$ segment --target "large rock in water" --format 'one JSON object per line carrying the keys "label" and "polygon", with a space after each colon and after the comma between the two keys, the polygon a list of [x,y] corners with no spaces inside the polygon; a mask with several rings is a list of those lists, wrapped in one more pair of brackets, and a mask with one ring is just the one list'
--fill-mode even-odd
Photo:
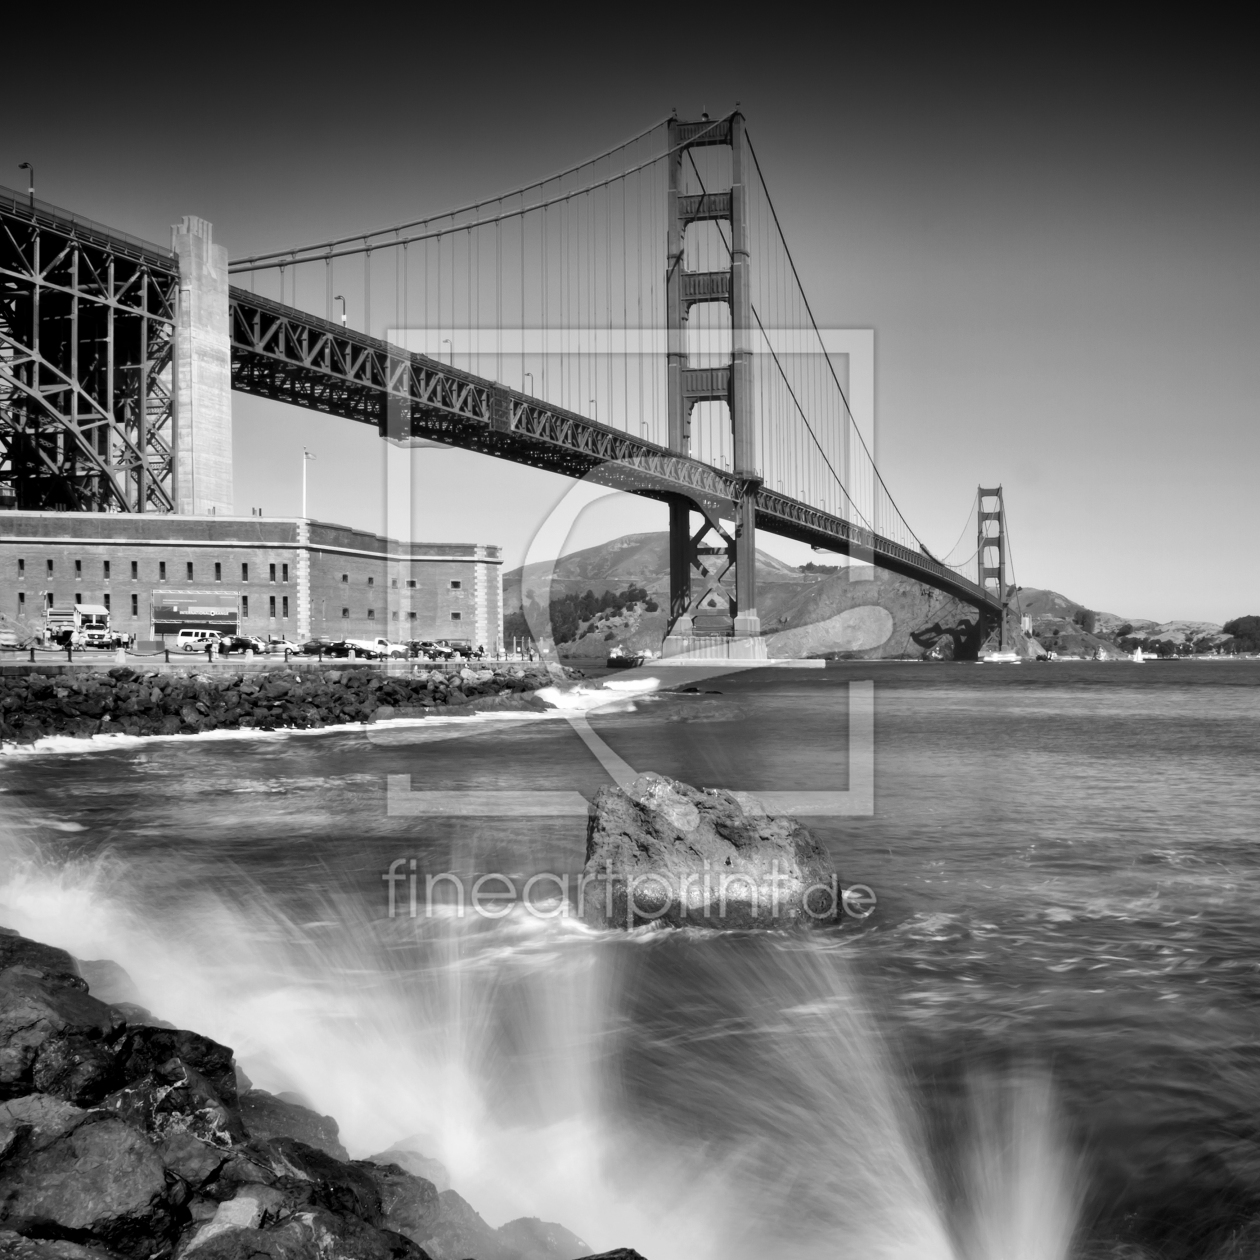
{"label": "large rock in water", "polygon": [[729,928],[811,926],[835,923],[840,911],[839,881],[826,850],[791,816],[769,814],[753,795],[721,789],[699,789],[654,773],[645,773],[625,788],[603,788],[596,794],[589,816],[581,908],[584,921],[598,927],[627,927],[658,921],[674,926],[695,925]]}

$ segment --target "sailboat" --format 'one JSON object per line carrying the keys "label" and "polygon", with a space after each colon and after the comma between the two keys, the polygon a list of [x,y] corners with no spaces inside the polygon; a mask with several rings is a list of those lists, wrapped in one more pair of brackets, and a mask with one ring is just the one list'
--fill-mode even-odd
{"label": "sailboat", "polygon": [[1145,658],[1143,654],[1141,646],[1139,644],[1135,649],[1132,655],[1131,660],[1135,663],[1144,663]]}

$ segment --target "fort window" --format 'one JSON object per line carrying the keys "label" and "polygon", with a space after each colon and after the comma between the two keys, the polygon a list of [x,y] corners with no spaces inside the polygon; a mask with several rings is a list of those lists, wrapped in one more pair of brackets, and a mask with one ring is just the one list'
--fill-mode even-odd
{"label": "fort window", "polygon": [[161,561],[159,564],[159,581],[165,582],[167,580],[166,565],[166,561]]}
{"label": "fort window", "polygon": [[417,586],[417,582],[413,579],[409,579],[406,583],[407,589],[415,589]]}
{"label": "fort window", "polygon": [[450,590],[457,590],[462,589],[462,580],[451,580],[450,585]]}
{"label": "fort window", "polygon": [[186,567],[186,577],[188,581],[194,581],[194,567],[193,562],[187,562]]}
{"label": "fort window", "polygon": [[138,562],[133,560],[130,564],[130,571],[131,579],[134,580],[138,579]]}
{"label": "fort window", "polygon": [[215,562],[214,567],[214,579],[217,583],[222,581],[222,567],[220,562]]}
{"label": "fort window", "polygon": [[51,559],[46,560],[47,576],[52,577],[54,570],[54,561]]}
{"label": "fort window", "polygon": [[348,608],[343,607],[341,611],[341,615],[343,619],[348,619],[350,614]]}
{"label": "fort window", "polygon": [[241,597],[241,611],[242,619],[245,619],[249,617],[249,597],[246,595]]}
{"label": "fort window", "polygon": [[103,596],[103,605],[108,612],[111,607],[111,598],[109,593],[105,593]]}
{"label": "fort window", "polygon": [[46,606],[49,608],[53,607],[55,601],[53,592],[46,592]]}
{"label": "fort window", "polygon": [[275,583],[276,579],[276,565],[273,563],[269,565],[269,579],[271,583]]}
{"label": "fort window", "polygon": [[82,600],[81,592],[76,592],[73,598],[76,605],[80,604]]}
{"label": "fort window", "polygon": [[344,584],[348,583],[349,575],[344,572],[341,576],[341,582]]}
{"label": "fort window", "polygon": [[450,618],[453,622],[462,621],[462,613],[458,611],[454,611],[450,613]]}
{"label": "fort window", "polygon": [[370,575],[367,579],[367,586],[374,586],[374,577]]}
{"label": "fort window", "polygon": [[269,597],[269,617],[274,619],[276,615],[276,597],[273,595]]}
{"label": "fort window", "polygon": [[391,619],[395,621],[399,621],[399,615],[397,611],[393,611],[391,615]]}
{"label": "fort window", "polygon": [[409,621],[413,621],[417,620],[417,614],[414,610],[407,613],[407,618]]}
{"label": "fort window", "polygon": [[282,598],[282,617],[286,619],[289,617],[289,597],[286,596]]}
{"label": "fort window", "polygon": [[395,578],[391,580],[391,588],[398,588],[398,580],[399,579]]}
{"label": "fort window", "polygon": [[18,592],[18,611],[19,615],[23,614],[25,610],[25,598],[26,600],[25,592]]}
{"label": "fort window", "polygon": [[282,564],[282,582],[287,583],[289,582],[289,564]]}
{"label": "fort window", "polygon": [[138,595],[134,593],[131,596],[131,616],[134,618],[138,616]]}
{"label": "fort window", "polygon": [[25,570],[25,563],[24,559],[20,558],[17,561],[17,568],[18,576],[20,577],[24,576]]}
{"label": "fort window", "polygon": [[75,569],[75,573],[76,579],[81,577],[82,573],[82,561],[77,559],[74,561]]}
{"label": "fort window", "polygon": [[248,563],[241,563],[241,582],[249,582],[249,567]]}
{"label": "fort window", "polygon": [[367,611],[367,619],[371,620],[375,620],[375,613],[374,609],[370,608]]}
{"label": "fort window", "polygon": [[103,563],[103,578],[108,581],[111,576],[111,564],[109,560],[105,560]]}

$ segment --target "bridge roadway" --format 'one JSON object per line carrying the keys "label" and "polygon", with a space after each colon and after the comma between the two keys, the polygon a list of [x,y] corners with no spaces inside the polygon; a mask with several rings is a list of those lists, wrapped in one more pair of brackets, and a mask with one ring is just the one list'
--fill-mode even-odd
{"label": "bridge roadway", "polygon": [[[372,425],[384,439],[424,438],[578,478],[593,474],[599,482],[662,500],[679,493],[728,519],[745,486],[734,475],[512,389],[233,286],[230,291],[232,389]],[[993,594],[930,557],[837,516],[761,486],[754,487],[757,528],[861,559],[922,582],[999,617],[1003,608]]]}

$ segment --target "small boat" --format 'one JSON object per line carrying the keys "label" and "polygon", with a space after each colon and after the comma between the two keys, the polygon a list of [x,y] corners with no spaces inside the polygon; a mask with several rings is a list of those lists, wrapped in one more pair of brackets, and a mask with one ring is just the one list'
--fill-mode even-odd
{"label": "small boat", "polygon": [[982,654],[980,658],[981,663],[998,663],[1015,664],[1020,663],[1021,657],[1013,651],[991,651]]}
{"label": "small boat", "polygon": [[1145,659],[1140,644],[1133,652],[1131,659],[1134,663],[1144,663]]}
{"label": "small boat", "polygon": [[606,661],[607,668],[632,668],[642,665],[645,659],[644,655],[627,653],[618,645],[609,654]]}

